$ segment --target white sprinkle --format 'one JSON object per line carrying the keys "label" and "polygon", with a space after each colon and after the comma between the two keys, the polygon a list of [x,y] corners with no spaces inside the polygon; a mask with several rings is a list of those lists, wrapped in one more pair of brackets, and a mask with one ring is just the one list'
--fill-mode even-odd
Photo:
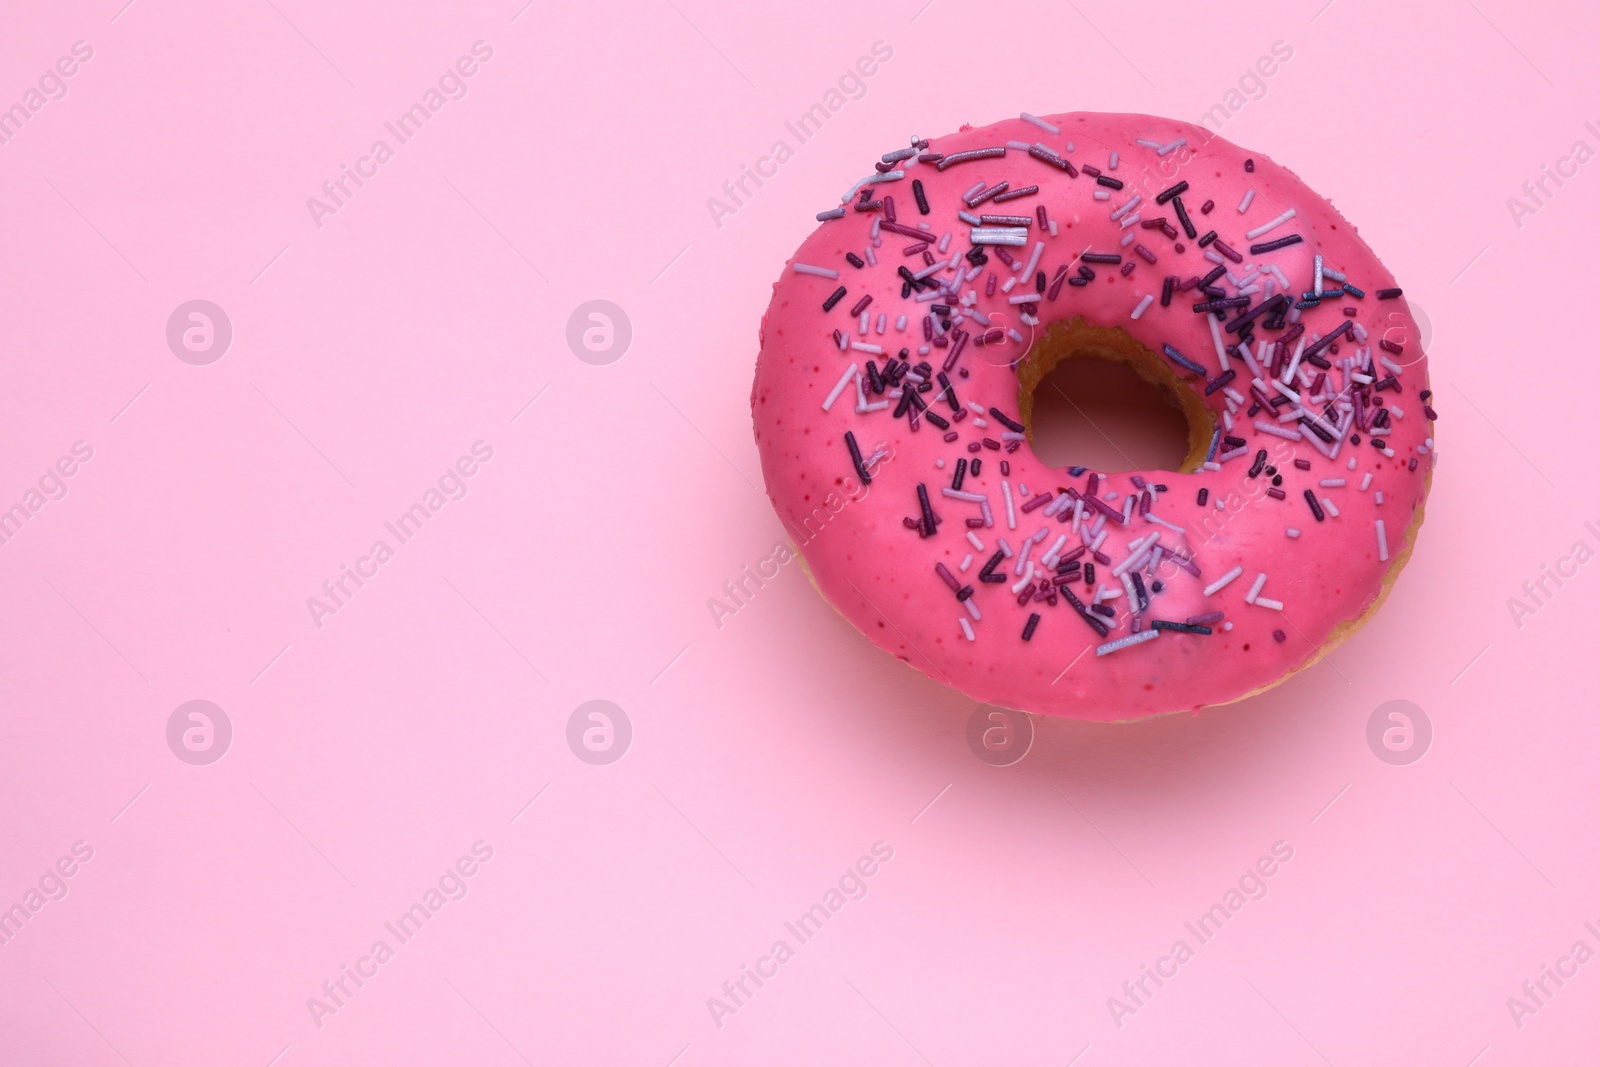
{"label": "white sprinkle", "polygon": [[974,547],[977,551],[981,552],[985,550],[984,542],[971,530],[968,530],[966,535],[968,540]]}
{"label": "white sprinkle", "polygon": [[1109,156],[1108,165],[1108,169],[1113,170],[1117,169],[1119,162],[1119,154],[1113,150]]}
{"label": "white sprinkle", "polygon": [[1255,606],[1266,608],[1272,610],[1281,611],[1284,607],[1283,602],[1264,597],[1257,597],[1253,602]]}
{"label": "white sprinkle", "polygon": [[[1206,587],[1203,591],[1205,596],[1212,596],[1240,576],[1243,572],[1242,566],[1236,566],[1216,581]],[[1221,506],[1220,498],[1217,503]]]}
{"label": "white sprinkle", "polygon": [[825,412],[831,409],[832,405],[857,373],[858,369],[856,364],[852,363],[822,404],[822,408]]}
{"label": "white sprinkle", "polygon": [[1140,146],[1159,150],[1162,146],[1160,143],[1152,140],[1144,139],[1136,139],[1135,143]]}
{"label": "white sprinkle", "polygon": [[1245,599],[1247,603],[1254,604],[1258,597],[1267,580],[1267,576],[1264,572],[1258,574],[1258,576],[1247,593]]}
{"label": "white sprinkle", "polygon": [[798,263],[792,264],[792,269],[797,273],[831,279],[836,279],[840,276],[838,270]]}
{"label": "white sprinkle", "polygon": [[1290,208],[1275,218],[1247,232],[1247,238],[1253,240],[1269,232],[1278,226],[1294,218],[1296,213],[1294,208]]}
{"label": "white sprinkle", "polygon": [[974,620],[981,621],[982,617],[982,612],[978,609],[975,597],[970,597],[962,602],[968,613]]}
{"label": "white sprinkle", "polygon": [[1121,649],[1157,638],[1160,634],[1161,630],[1151,629],[1100,645],[1096,649],[1096,655],[1100,656],[1115,652]]}
{"label": "white sprinkle", "polygon": [[1019,581],[1011,587],[1011,592],[1014,594],[1020,593],[1023,589],[1031,583],[1034,572],[1034,565],[1032,561],[1028,560],[1025,565],[1025,570]]}
{"label": "white sprinkle", "polygon": [[895,325],[896,332],[903,332],[907,326],[908,318],[906,315],[902,314],[897,317]]}
{"label": "white sprinkle", "polygon": [[1118,208],[1113,211],[1110,216],[1111,220],[1115,221],[1120,219],[1135,207],[1142,201],[1142,196],[1138,195],[1134,195],[1131,199]]}
{"label": "white sprinkle", "polygon": [[882,354],[884,350],[882,346],[876,344],[864,342],[857,342],[853,341],[850,346],[854,350],[864,352],[871,354]]}
{"label": "white sprinkle", "polygon": [[1339,517],[1340,513],[1331,500],[1326,497],[1322,499],[1322,503],[1326,511],[1333,517]]}
{"label": "white sprinkle", "polygon": [[1388,547],[1384,520],[1376,519],[1375,525],[1379,556],[1380,561],[1386,561],[1388,558]]}
{"label": "white sprinkle", "polygon": [[1140,301],[1131,313],[1131,318],[1136,320],[1139,319],[1144,312],[1154,300],[1154,296],[1147,294]]}
{"label": "white sprinkle", "polygon": [[1014,553],[1006,539],[1002,537],[997,539],[998,546],[1004,558],[1009,559],[1013,557]]}
{"label": "white sprinkle", "polygon": [[1187,142],[1185,138],[1180,138],[1162,146],[1158,150],[1158,155],[1164,157],[1170,154],[1180,148],[1185,146]]}
{"label": "white sprinkle", "polygon": [[1365,472],[1361,483],[1359,487],[1359,491],[1366,491],[1372,480],[1372,472]]}
{"label": "white sprinkle", "polygon": [[1103,189],[1096,189],[1093,194],[1093,199],[1102,201],[1109,200],[1110,196],[1110,191]]}
{"label": "white sprinkle", "polygon": [[965,636],[968,641],[975,641],[975,634],[971,626],[966,617],[958,617],[958,621]]}
{"label": "white sprinkle", "polygon": [[966,553],[958,568],[962,573],[968,570],[974,558],[973,553]]}
{"label": "white sprinkle", "polygon": [[1015,515],[1015,509],[1009,481],[1003,479],[1001,483],[1009,529],[1015,530],[1017,526]]}
{"label": "white sprinkle", "polygon": [[1053,135],[1061,133],[1059,127],[1043,119],[1025,112],[1019,116],[1022,120],[1035,125]]}
{"label": "white sprinkle", "polygon": [[1248,209],[1255,195],[1255,190],[1253,189],[1247,189],[1242,198],[1238,207],[1238,212],[1242,214]]}
{"label": "white sprinkle", "polygon": [[1346,479],[1342,478],[1327,478],[1319,481],[1319,487],[1342,487],[1346,485]]}
{"label": "white sprinkle", "polygon": [[1299,539],[1301,532],[1297,528],[1287,528],[1285,531],[1287,537],[1294,539]]}
{"label": "white sprinkle", "polygon": [[1374,491],[1375,503],[1380,506],[1384,503],[1384,495],[1382,491]]}

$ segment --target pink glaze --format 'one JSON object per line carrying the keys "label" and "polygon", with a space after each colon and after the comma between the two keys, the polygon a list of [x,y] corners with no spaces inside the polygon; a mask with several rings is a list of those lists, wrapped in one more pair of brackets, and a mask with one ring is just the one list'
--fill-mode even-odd
{"label": "pink glaze", "polygon": [[[929,302],[903,297],[899,267],[925,271],[924,256],[902,254],[917,239],[873,226],[883,207],[857,212],[850,196],[844,217],[823,222],[785,268],[764,321],[751,407],[769,496],[827,599],[878,646],[977,700],[1052,715],[1114,721],[1229,702],[1276,681],[1312,659],[1339,626],[1368,610],[1400,556],[1434,461],[1425,359],[1404,298],[1377,299],[1395,280],[1337,211],[1287,169],[1189,124],[1144,115],[1075,113],[1045,117],[1060,133],[1019,118],[933,140],[924,151],[946,155],[1026,141],[1125,183],[1104,201],[1092,196],[1102,185],[1018,150],[939,168],[932,160],[894,162],[905,177],[872,186],[873,201],[892,196],[898,226],[929,225],[930,252],[945,263],[973,248],[961,196],[978,183],[1040,186],[1036,195],[978,205],[971,213],[1033,217],[1024,247],[1006,247],[1015,269],[993,254],[970,281],[943,269],[928,280],[956,288]],[[1237,354],[1227,359],[1237,376],[1205,401],[1220,428],[1235,390],[1230,436],[1244,438],[1247,451],[1214,470],[1101,474],[1096,493],[1120,513],[1137,477],[1166,486],[1142,517],[1137,506],[1127,525],[1106,519],[1094,586],[1125,590],[1113,570],[1154,533],[1165,554],[1187,553],[1198,577],[1168,562],[1137,565],[1150,605],[1134,614],[1127,593],[1106,603],[1116,611],[1101,637],[1064,598],[1018,605],[1016,557],[1001,562],[1004,585],[977,581],[1002,537],[1015,552],[1039,529],[1048,531],[1029,551],[1038,590],[1041,557],[1066,533],[1065,555],[1083,542],[1097,510],[1046,517],[1065,490],[1088,493],[1090,476],[1044,465],[1024,442],[1012,453],[967,445],[1008,431],[987,409],[1019,418],[1016,371],[1034,331],[1073,317],[1122,329],[1155,353],[1167,345],[1206,371],[1204,377],[1173,364],[1198,392],[1223,372],[1207,319],[1192,306],[1208,297],[1191,288],[1160,304],[1164,276],[1203,277],[1216,266],[1183,232],[1172,201],[1158,206],[1154,197],[1181,180],[1191,187],[1180,196],[1199,235],[1211,230],[1244,258],[1214,283],[1232,298],[1251,271],[1275,265],[1290,282],[1290,306],[1313,286],[1315,254],[1366,294],[1329,297],[1298,314],[1306,350],[1348,321],[1366,332],[1364,343],[1348,334],[1320,356],[1333,365],[1325,373],[1302,358],[1290,384],[1314,411],[1309,388],[1320,371],[1343,429],[1335,459],[1310,444],[1304,424],[1276,419],[1294,405],[1249,414],[1251,373]],[[953,350],[925,343],[922,322],[934,302],[955,308],[951,330],[970,334],[948,376],[967,415],[944,431],[920,417],[915,431],[865,380],[867,359],[881,368],[903,348],[939,372]],[[1037,298],[1037,327],[1009,297],[1035,290],[1021,272],[1042,239],[1039,267],[1050,281],[1084,251],[1121,254],[1134,270],[1092,262],[1094,281]],[[1354,424],[1354,388],[1392,408],[1387,456]],[[972,531],[985,547],[970,543],[966,519],[982,517],[980,504],[946,496],[959,458],[984,461],[960,491],[986,495],[994,525]],[[1160,630],[1157,637],[1101,654],[1096,649],[1164,620],[1176,622],[1221,611],[1209,635]],[[1398,387],[1375,392],[1346,378],[1343,359],[1365,367],[1370,353],[1379,379],[1393,373]],[[978,347],[979,315],[1019,332],[1023,340]],[[1261,315],[1252,330],[1251,355],[1294,330]],[[1135,194],[1144,199],[1121,217],[1166,218],[1178,237],[1110,219]],[[1269,496],[1270,474],[1248,475],[1262,447],[1282,478],[1283,500]],[[927,538],[904,521],[920,518],[919,482],[940,521]],[[856,381],[847,381],[828,411],[822,406],[854,362],[869,403],[889,406],[862,412]],[[861,485],[843,436],[851,430],[866,461],[884,453]],[[972,591],[981,619],[971,615],[935,564]],[[920,398],[949,422],[953,412],[937,384]],[[1246,233],[1292,208],[1296,216],[1253,240]],[[1338,510],[1317,519],[1303,495],[1306,488]],[[1220,329],[1267,298],[1261,290],[1218,323]],[[1295,234],[1301,243],[1252,254],[1250,247]],[[1066,587],[1087,604],[1095,594],[1079,573]],[[919,214],[911,180],[922,181],[932,212]],[[1257,419],[1303,436],[1293,441],[1256,429]],[[838,271],[837,280],[796,271],[795,263]],[[1237,566],[1240,576],[1210,596],[1203,591]],[[850,344],[880,345],[884,354],[838,346],[835,330]],[[849,312],[868,295],[867,330]],[[1041,205],[1059,229],[1052,237],[1036,218]],[[848,293],[825,313],[821,305],[840,284]],[[1162,155],[1139,140],[1167,146],[1183,138],[1188,144]],[[1264,604],[1246,601],[1261,572]],[[1023,506],[1046,491],[1051,504],[1024,512]],[[1009,524],[1003,482],[1012,491],[1015,527]],[[1021,636],[1033,613],[1041,616],[1030,641]],[[1378,519],[1387,535],[1387,559],[1380,559]],[[1130,316],[1145,295],[1155,296],[1137,320]],[[1400,354],[1378,348],[1380,338],[1402,345]],[[1157,256],[1154,266],[1135,253],[1138,244]]]}

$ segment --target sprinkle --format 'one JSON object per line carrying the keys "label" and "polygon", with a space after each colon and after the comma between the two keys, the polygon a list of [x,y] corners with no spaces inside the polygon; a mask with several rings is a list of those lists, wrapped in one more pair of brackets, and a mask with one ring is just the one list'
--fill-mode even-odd
{"label": "sprinkle", "polygon": [[1038,613],[1031,613],[1022,633],[1022,641],[1030,641],[1037,627],[1041,617]]}
{"label": "sprinkle", "polygon": [[1150,629],[1097,646],[1096,655],[1101,656],[1115,652],[1127,647],[1145,642],[1159,637],[1161,632],[1159,629]]}
{"label": "sprinkle", "polygon": [[1384,288],[1376,290],[1375,297],[1380,300],[1394,299],[1402,295],[1402,289],[1398,288]]}
{"label": "sprinkle", "polygon": [[839,271],[828,268],[814,266],[797,262],[792,265],[792,269],[797,273],[831,279],[838,279]]}
{"label": "sprinkle", "polygon": [[1008,528],[1013,530],[1017,528],[1015,507],[1009,480],[1002,480],[1001,485],[1003,498],[1005,504]]}
{"label": "sprinkle", "polygon": [[[969,642],[975,641],[975,634],[971,626],[966,617],[962,616],[958,616],[958,620],[964,635]],[[970,600],[966,603],[971,604]]]}
{"label": "sprinkle", "polygon": [[1322,498],[1322,505],[1328,514],[1334,517],[1338,517],[1340,513],[1336,507],[1329,498]]}
{"label": "sprinkle", "polygon": [[1375,522],[1375,526],[1379,557],[1380,561],[1387,561],[1388,557],[1388,545],[1384,520],[1378,518]]}
{"label": "sprinkle", "polygon": [[1184,356],[1170,344],[1163,344],[1163,353],[1175,363],[1194,373],[1204,376],[1206,372],[1203,367]]}
{"label": "sprinkle", "polygon": [[1326,478],[1319,481],[1319,487],[1342,487],[1346,485],[1346,479],[1342,478]]}
{"label": "sprinkle", "polygon": [[1285,535],[1291,539],[1297,539],[1301,536],[1301,532],[1298,528],[1286,528]]}
{"label": "sprinkle", "polygon": [[1154,294],[1145,294],[1129,316],[1137,321],[1155,299]]}
{"label": "sprinkle", "polygon": [[1061,132],[1059,127],[1045,120],[1028,113],[1024,112],[1019,116],[1022,120],[1030,123],[1040,128],[1053,135],[1057,135]]}
{"label": "sprinkle", "polygon": [[1210,626],[1192,623],[1181,623],[1164,620],[1152,620],[1151,625],[1153,630],[1164,630],[1183,633],[1205,635],[1209,635],[1213,632]]}
{"label": "sprinkle", "polygon": [[1175,212],[1184,231],[1190,239],[1196,238],[1198,233],[1187,213],[1181,197],[1175,196],[1172,201]]}
{"label": "sprinkle", "polygon": [[1007,150],[1003,145],[989,148],[978,149],[955,153],[943,157],[936,165],[937,170],[942,171],[953,165],[974,160],[999,157],[1003,157]]}
{"label": "sprinkle", "polygon": [[[1243,574],[1243,566],[1236,566],[1216,581],[1205,587],[1203,591],[1205,596],[1212,596]],[[1264,575],[1261,580],[1264,584]]]}
{"label": "sprinkle", "polygon": [[1189,184],[1185,179],[1157,194],[1155,198],[1155,203],[1163,205],[1189,189]]}
{"label": "sprinkle", "polygon": [[845,217],[846,211],[842,206],[831,210],[820,212],[815,216],[816,220],[821,222]]}
{"label": "sprinkle", "polygon": [[1271,610],[1282,611],[1284,604],[1280,601],[1264,597],[1258,597],[1254,600],[1253,605]]}
{"label": "sprinkle", "polygon": [[831,311],[833,307],[841,301],[846,294],[846,287],[840,286],[824,301],[822,308],[824,312]]}
{"label": "sprinkle", "polygon": [[1306,489],[1304,492],[1304,497],[1310,509],[1316,520],[1320,522],[1325,520],[1324,513],[1322,507],[1318,502],[1312,490]]}
{"label": "sprinkle", "polygon": [[858,444],[852,432],[846,430],[844,437],[851,459],[859,480],[864,485],[870,484],[871,476],[867,469],[862,457]]}
{"label": "sprinkle", "polygon": [[822,404],[822,410],[828,411],[847,386],[855,377],[858,371],[857,364],[852,363]]}
{"label": "sprinkle", "polygon": [[1238,213],[1242,214],[1246,212],[1255,196],[1255,189],[1247,189],[1242,198],[1238,207]]}
{"label": "sprinkle", "polygon": [[1252,255],[1259,255],[1303,242],[1303,235],[1295,234],[1274,241],[1251,245],[1249,250]]}
{"label": "sprinkle", "polygon": [[1256,603],[1259,594],[1267,581],[1267,575],[1264,573],[1259,573],[1245,597],[1246,602],[1252,604]]}
{"label": "sprinkle", "polygon": [[922,531],[921,536],[925,538],[933,536],[936,531],[936,519],[933,512],[925,484],[919,483],[916,490],[922,515]]}
{"label": "sprinkle", "polygon": [[1294,208],[1289,208],[1279,216],[1246,232],[1246,237],[1252,240],[1265,234],[1280,225],[1296,217],[1296,212]]}

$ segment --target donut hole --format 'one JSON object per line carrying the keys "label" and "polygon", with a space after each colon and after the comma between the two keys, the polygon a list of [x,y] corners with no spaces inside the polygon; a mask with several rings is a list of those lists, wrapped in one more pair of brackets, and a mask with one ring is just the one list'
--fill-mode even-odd
{"label": "donut hole", "polygon": [[1031,447],[1040,461],[1057,468],[1081,465],[1104,473],[1155,470],[1189,472],[1200,469],[1213,432],[1214,421],[1197,393],[1164,358],[1140,344],[1119,327],[1091,327],[1080,318],[1052,324],[1035,343],[1026,361],[1019,366],[1019,407]]}

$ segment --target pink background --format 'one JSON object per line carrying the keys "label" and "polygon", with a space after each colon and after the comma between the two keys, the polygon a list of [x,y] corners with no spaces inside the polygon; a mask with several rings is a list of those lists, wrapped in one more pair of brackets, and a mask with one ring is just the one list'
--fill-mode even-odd
{"label": "pink background", "polygon": [[[0,508],[19,502],[78,440],[94,452],[0,549],[0,908],[21,900],[81,840],[94,854],[0,949],[0,1060],[7,1064],[1057,1064],[1537,1064],[1591,1060],[1600,1017],[1600,962],[1589,962],[1519,1027],[1506,1002],[1600,923],[1593,657],[1600,564],[1588,563],[1519,627],[1506,602],[1580,541],[1600,549],[1592,441],[1594,253],[1600,171],[1591,163],[1518,226],[1505,201],[1582,139],[1598,149],[1593,11],[1582,5],[1313,3],[984,5],[981,20],[955,1],[721,6],[703,1],[319,5],[297,0],[95,0],[14,12],[0,35],[0,105],[19,100],[79,40],[94,53],[1,149]],[[1379,617],[1324,663],[1240,707],[1116,728],[1046,720],[1020,763],[995,768],[967,747],[972,704],[870,648],[788,567],[718,628],[706,604],[783,536],[760,488],[747,408],[757,324],[781,262],[843,189],[904,138],[1030,111],[1135,110],[1199,119],[1280,39],[1294,55],[1226,120],[1224,135],[1288,164],[1358,224],[1429,319],[1442,460],[1415,558]],[[480,440],[494,455],[337,613],[314,622],[306,604]],[[1294,858],[1135,1014],[1114,1022],[1108,1004],[1280,840]],[[569,715],[589,699],[612,700],[632,722],[631,748],[610,766],[581,762],[565,740]],[[235,336],[220,361],[191,366],[167,347],[167,318],[192,298],[223,307]],[[1395,698],[1423,708],[1434,738],[1420,762],[1390,766],[1367,746],[1368,716]],[[224,758],[195,767],[167,747],[168,717],[195,698],[216,702],[234,729]],[[594,366],[567,345],[567,317],[592,298],[615,302],[633,327],[623,358]],[[880,39],[894,55],[807,145],[784,130]],[[404,146],[383,130],[479,40],[494,53]],[[879,840],[894,854],[808,944],[784,931]],[[494,854],[406,945],[384,930],[480,840]],[[319,228],[305,202],[383,136],[396,154]],[[795,157],[719,227],[705,202],[782,137]],[[746,1004],[716,1024],[706,1002],[783,937],[797,950]],[[306,1003],[382,937],[396,953],[319,1027]]]}

